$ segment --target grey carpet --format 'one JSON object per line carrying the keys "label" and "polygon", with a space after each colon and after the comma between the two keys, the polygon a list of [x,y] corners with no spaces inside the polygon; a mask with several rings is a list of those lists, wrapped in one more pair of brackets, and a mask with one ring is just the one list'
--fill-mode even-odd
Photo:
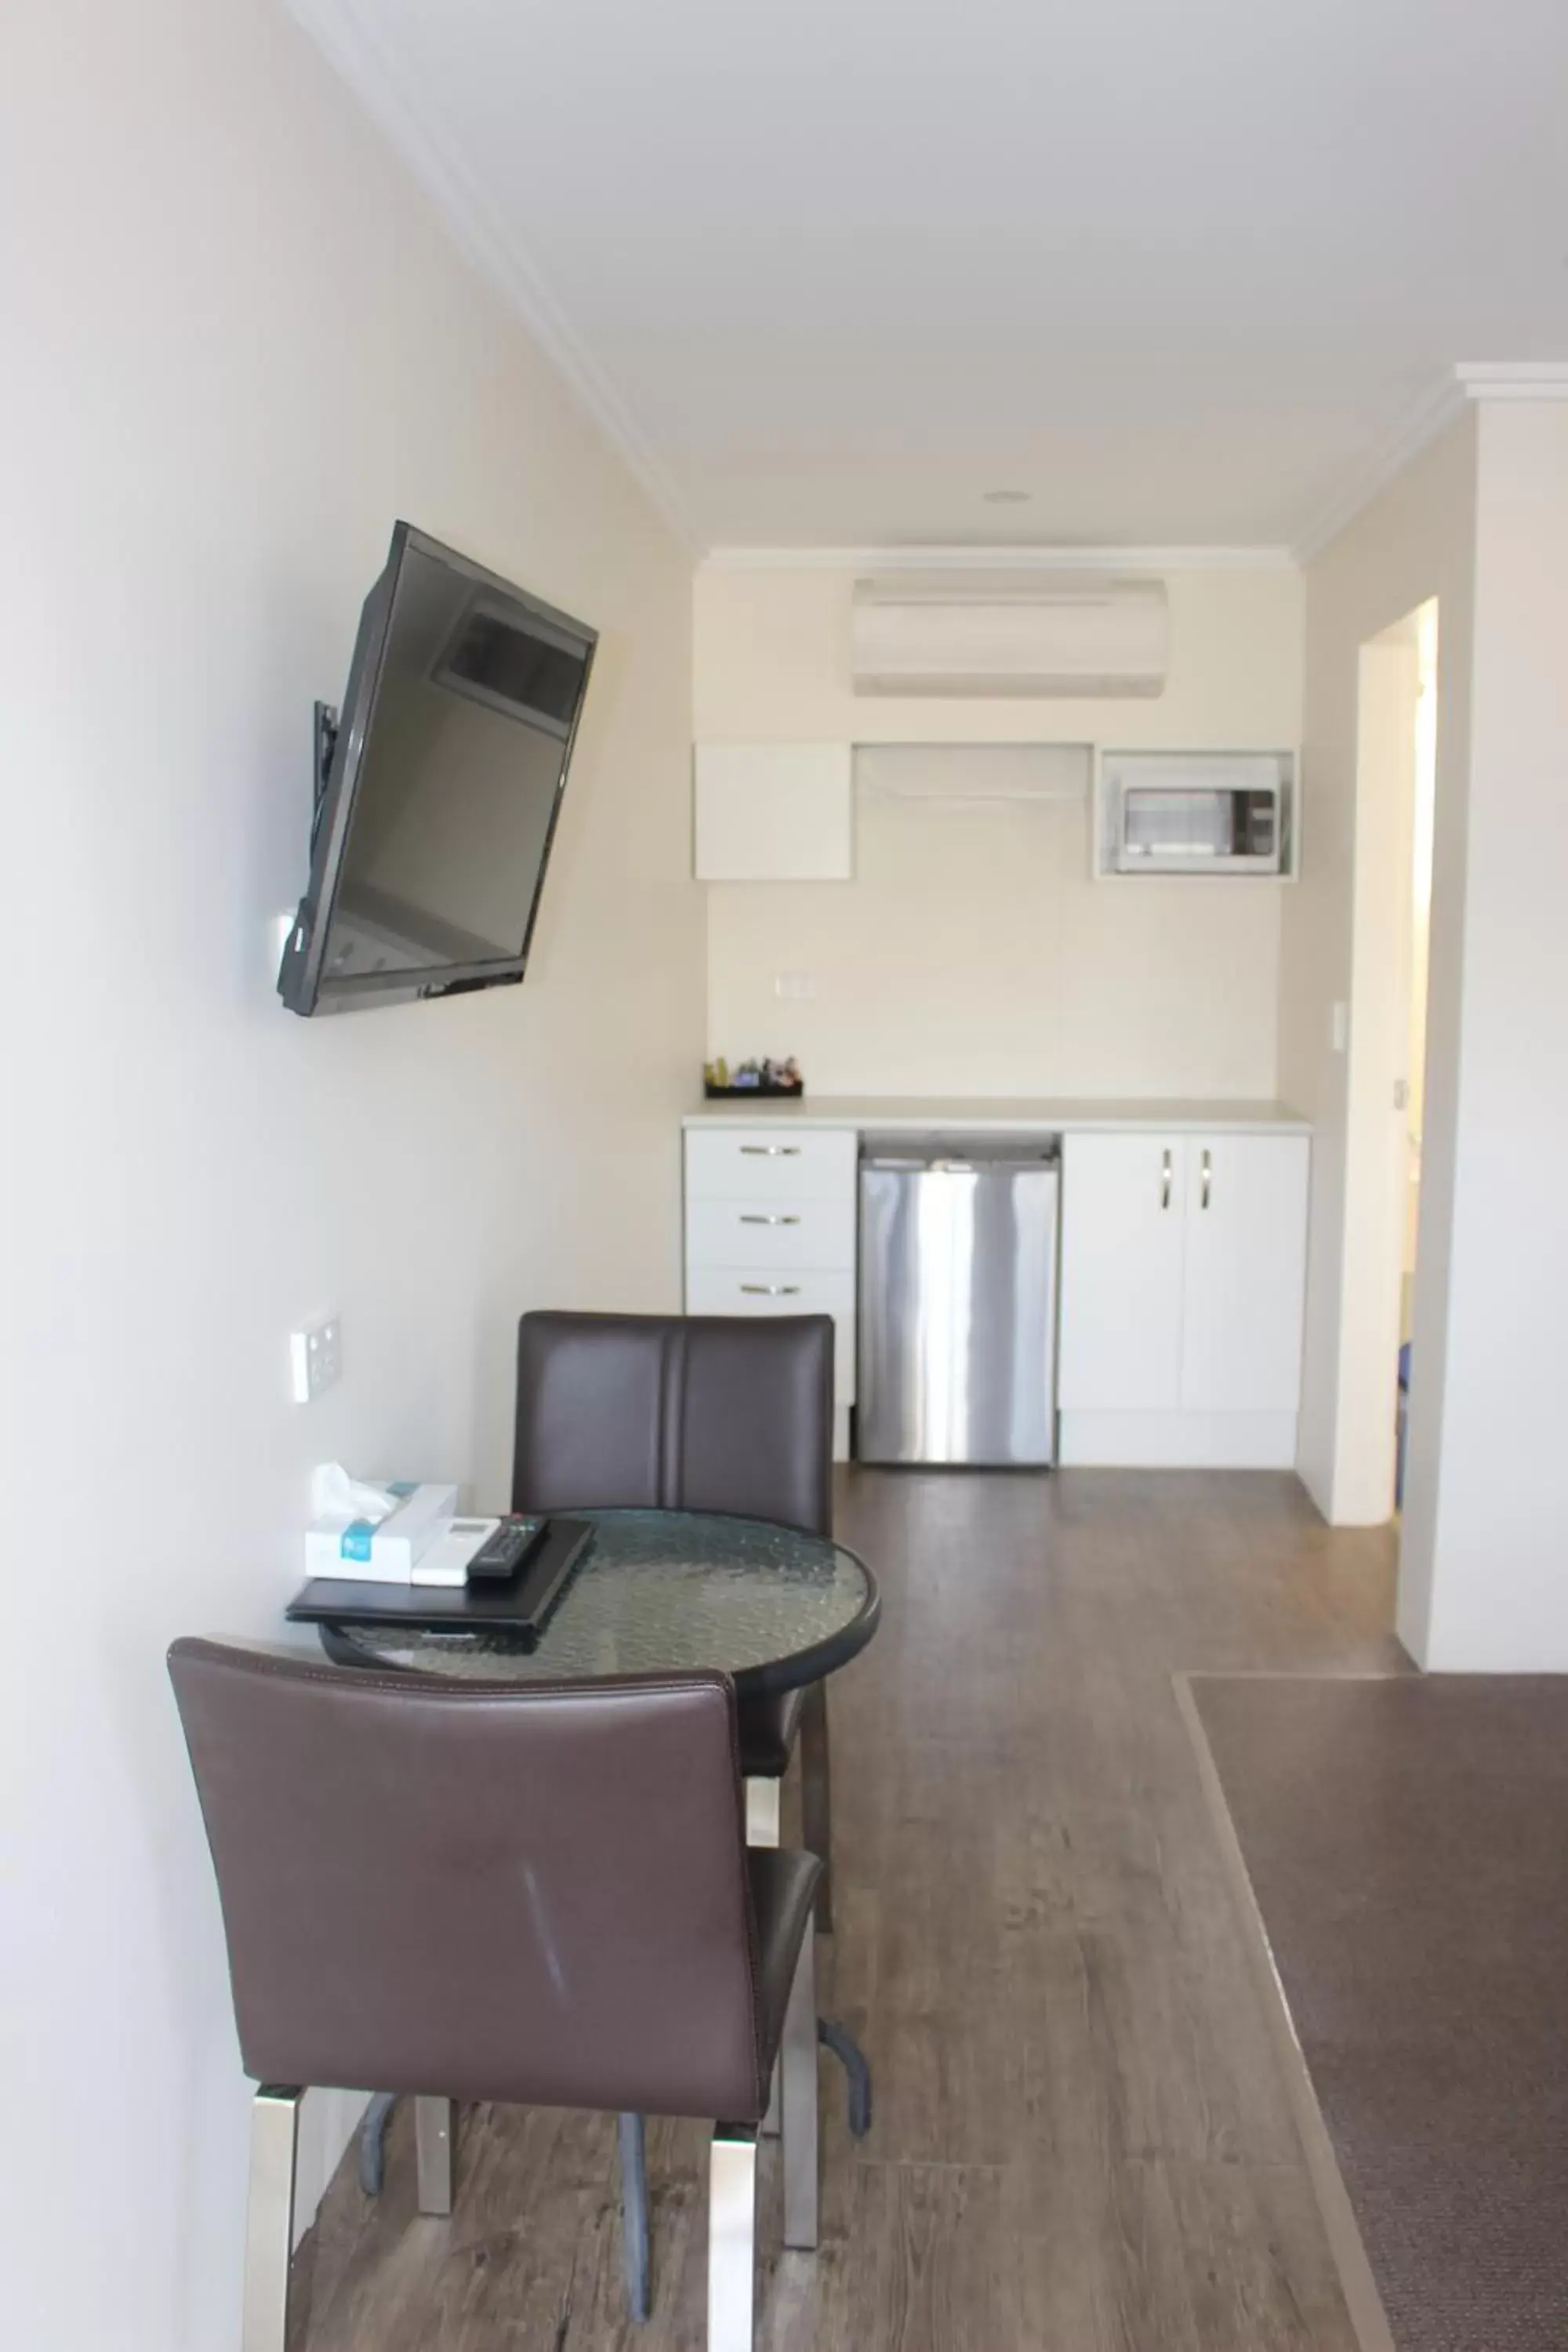
{"label": "grey carpet", "polygon": [[1568,2344],[1568,1678],[1446,1676],[1381,1681],[1194,1677],[1192,1687],[1305,2058],[1399,2352],[1562,2352]]}

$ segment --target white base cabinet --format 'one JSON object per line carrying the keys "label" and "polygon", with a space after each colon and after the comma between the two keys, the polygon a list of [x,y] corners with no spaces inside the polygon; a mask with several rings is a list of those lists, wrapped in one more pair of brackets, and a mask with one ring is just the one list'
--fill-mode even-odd
{"label": "white base cabinet", "polygon": [[1062,1464],[1166,1466],[1292,1467],[1295,1463],[1304,1293],[1310,1146],[1307,1137],[1227,1133],[1173,1134],[1068,1134],[1063,1146],[1062,1288],[1058,1397]]}
{"label": "white base cabinet", "polygon": [[[1293,1468],[1296,1460],[1310,1139],[1300,1130],[1123,1129],[1076,1130],[1064,1119],[1058,1401],[1060,1464],[1137,1467]],[[856,1380],[858,1129],[854,1126],[808,1127],[762,1121],[691,1127],[685,1135],[685,1295],[688,1312],[770,1315],[826,1311],[836,1322],[836,1456],[846,1459]]]}
{"label": "white base cabinet", "polygon": [[835,1319],[835,1456],[848,1458],[848,1414],[856,1393],[856,1268],[858,1136],[854,1129],[784,1131],[775,1126],[688,1130],[685,1147],[685,1300],[688,1313],[772,1316],[826,1312]]}

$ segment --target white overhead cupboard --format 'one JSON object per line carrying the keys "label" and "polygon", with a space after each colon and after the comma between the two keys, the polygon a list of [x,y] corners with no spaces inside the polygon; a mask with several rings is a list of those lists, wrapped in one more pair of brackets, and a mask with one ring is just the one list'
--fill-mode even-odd
{"label": "white overhead cupboard", "polygon": [[1310,1147],[1306,1135],[1215,1131],[1068,1135],[1064,1139],[1059,1380],[1060,1458],[1064,1464],[1289,1467],[1295,1462],[1302,1334]]}
{"label": "white overhead cupboard", "polygon": [[853,871],[853,805],[852,746],[843,741],[701,741],[694,751],[694,875],[706,881],[849,879]]}

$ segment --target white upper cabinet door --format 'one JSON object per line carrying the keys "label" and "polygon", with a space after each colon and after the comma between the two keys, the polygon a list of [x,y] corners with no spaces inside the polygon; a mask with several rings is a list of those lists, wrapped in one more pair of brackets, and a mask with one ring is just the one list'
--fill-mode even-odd
{"label": "white upper cabinet door", "polygon": [[813,741],[756,743],[700,742],[694,751],[695,875],[700,880],[849,880],[853,873],[852,751],[849,743]]}
{"label": "white upper cabinet door", "polygon": [[1063,1145],[1063,1227],[1059,1403],[1065,1411],[1173,1411],[1181,1406],[1185,1146],[1183,1138],[1144,1134],[1068,1135]]}
{"label": "white upper cabinet door", "polygon": [[1309,1175],[1309,1140],[1302,1136],[1218,1135],[1188,1139],[1186,1145],[1186,1275],[1181,1405],[1187,1411],[1295,1412],[1300,1398]]}

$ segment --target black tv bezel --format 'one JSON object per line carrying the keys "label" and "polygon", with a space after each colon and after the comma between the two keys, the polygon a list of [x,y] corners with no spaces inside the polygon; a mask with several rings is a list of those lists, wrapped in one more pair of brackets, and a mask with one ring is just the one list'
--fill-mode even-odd
{"label": "black tv bezel", "polygon": [[[276,987],[286,1007],[301,1017],[520,983],[525,974],[598,642],[598,631],[470,560],[401,519],[394,526],[385,565],[365,599],[332,751],[313,821],[309,882],[283,953]],[[562,748],[561,765],[521,950],[516,956],[462,965],[445,963],[336,979],[324,979],[323,965],[371,718],[375,709],[398,580],[408,552],[420,552],[445,565],[479,589],[499,594],[581,646],[584,656],[583,685]]]}

